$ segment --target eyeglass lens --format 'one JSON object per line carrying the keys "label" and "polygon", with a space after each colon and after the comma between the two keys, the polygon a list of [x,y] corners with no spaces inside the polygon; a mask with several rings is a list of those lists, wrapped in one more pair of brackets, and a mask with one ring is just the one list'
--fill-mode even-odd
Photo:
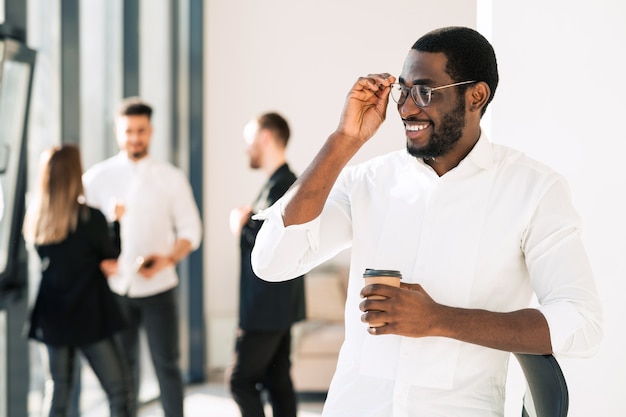
{"label": "eyeglass lens", "polygon": [[421,85],[415,85],[410,88],[398,83],[393,83],[391,91],[391,95],[394,101],[399,104],[403,104],[406,100],[410,93],[416,104],[423,107],[429,104],[431,100],[431,88],[427,86]]}

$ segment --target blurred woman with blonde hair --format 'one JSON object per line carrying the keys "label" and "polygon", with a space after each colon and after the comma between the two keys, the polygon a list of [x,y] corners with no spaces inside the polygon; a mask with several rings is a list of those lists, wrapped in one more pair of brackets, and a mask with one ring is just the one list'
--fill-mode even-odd
{"label": "blurred woman with blonde hair", "polygon": [[[49,417],[65,416],[70,403],[76,351],[81,352],[95,373],[108,397],[112,417],[127,417],[133,401],[130,376],[122,355],[112,336],[124,327],[124,321],[105,277],[115,272],[116,259],[120,252],[119,225],[116,221],[111,228],[101,212],[84,204],[80,152],[75,145],[62,145],[50,149],[42,154],[38,188],[27,211],[23,229],[26,242],[33,245],[41,260],[41,279],[38,293],[30,318],[28,336],[45,344],[48,352],[48,359],[53,388]],[[116,214],[122,215],[121,207]]]}

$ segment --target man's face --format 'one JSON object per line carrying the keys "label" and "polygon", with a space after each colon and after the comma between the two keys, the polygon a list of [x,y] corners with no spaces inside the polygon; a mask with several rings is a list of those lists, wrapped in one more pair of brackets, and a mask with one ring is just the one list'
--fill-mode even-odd
{"label": "man's face", "polygon": [[[421,158],[436,158],[445,155],[458,143],[464,133],[465,121],[465,100],[464,95],[459,93],[458,86],[439,90],[433,91],[430,104],[426,107],[418,107],[411,97],[407,97],[406,101],[398,106],[399,113],[404,123],[407,141],[407,150],[411,155]],[[435,88],[456,82],[445,71],[447,59],[443,53],[430,53],[411,50],[405,62],[399,82],[408,87],[420,84]]]}
{"label": "man's face", "polygon": [[138,160],[147,156],[152,134],[152,127],[148,115],[130,115],[128,116],[118,116],[116,120],[116,136],[119,148],[127,152],[129,159],[134,160]]}
{"label": "man's face", "polygon": [[261,135],[258,124],[256,120],[252,120],[246,124],[243,134],[246,146],[246,152],[249,158],[249,166],[253,169],[259,169],[262,165],[262,158]]}

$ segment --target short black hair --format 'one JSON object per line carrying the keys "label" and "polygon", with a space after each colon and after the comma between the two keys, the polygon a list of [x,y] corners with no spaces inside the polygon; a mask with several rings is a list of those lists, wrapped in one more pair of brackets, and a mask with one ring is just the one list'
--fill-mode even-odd
{"label": "short black hair", "polygon": [[284,117],[279,114],[275,112],[271,112],[260,115],[257,119],[258,126],[259,130],[264,129],[270,130],[278,140],[282,142],[283,146],[286,147],[290,137],[290,129],[288,123]]}
{"label": "short black hair", "polygon": [[491,93],[481,112],[481,115],[485,113],[487,107],[494,97],[499,79],[496,56],[493,47],[485,37],[475,30],[467,27],[444,27],[427,33],[415,42],[412,49],[423,52],[442,53],[447,57],[446,71],[455,82],[460,82],[472,80],[485,82],[489,86]]}
{"label": "short black hair", "polygon": [[153,110],[151,106],[140,98],[138,97],[128,97],[122,101],[118,109],[117,116],[123,116],[144,115],[151,119],[152,114]]}

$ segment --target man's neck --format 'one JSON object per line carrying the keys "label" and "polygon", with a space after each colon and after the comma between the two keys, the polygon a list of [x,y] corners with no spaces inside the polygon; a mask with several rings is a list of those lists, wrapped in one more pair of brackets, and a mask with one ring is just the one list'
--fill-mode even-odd
{"label": "man's neck", "polygon": [[429,158],[424,158],[424,163],[432,167],[435,172],[441,177],[449,171],[455,168],[471,151],[479,140],[481,132],[479,128],[475,133],[466,136],[460,139],[454,147],[448,152],[446,154],[439,157]]}
{"label": "man's neck", "polygon": [[274,158],[264,164],[263,169],[267,176],[270,177],[282,166],[286,163],[286,159],[283,155],[282,157]]}

